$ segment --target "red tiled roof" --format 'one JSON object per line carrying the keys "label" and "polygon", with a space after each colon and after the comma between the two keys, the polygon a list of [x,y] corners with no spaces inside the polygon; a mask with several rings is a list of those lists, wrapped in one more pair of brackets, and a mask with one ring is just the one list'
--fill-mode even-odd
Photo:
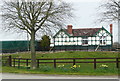
{"label": "red tiled roof", "polygon": [[[92,36],[96,34],[96,32],[97,32],[102,28],[85,28],[81,29],[72,29],[73,36]],[[66,28],[65,30],[67,32],[68,32]]]}

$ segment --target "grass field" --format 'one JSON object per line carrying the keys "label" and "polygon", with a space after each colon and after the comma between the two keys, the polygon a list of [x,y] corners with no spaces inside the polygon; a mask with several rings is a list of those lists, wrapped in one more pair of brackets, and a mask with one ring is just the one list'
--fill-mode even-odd
{"label": "grass field", "polygon": [[[88,64],[84,63],[79,63],[75,64],[78,66],[75,68],[70,68],[74,66],[72,64],[68,64],[64,63],[65,64],[57,64],[57,69],[53,68],[53,64],[40,64],[40,67],[37,69],[36,70],[26,69],[27,68],[22,66],[18,69],[17,67],[11,67],[3,66],[2,71],[2,72],[17,73],[26,73],[41,74],[59,74],[74,75],[118,75],[118,69],[116,67],[115,63],[101,63],[97,64],[97,68],[96,71],[93,67],[93,64],[87,63]],[[64,52],[48,53],[38,53],[36,54],[37,58],[100,58],[105,57],[103,58],[112,57],[118,57],[119,53],[117,52],[81,52],[77,51],[71,52],[73,51],[66,51],[68,52]],[[14,57],[19,58],[17,57],[24,58],[30,58],[30,53],[19,53],[15,54],[9,54],[13,56],[11,57]],[[99,66],[103,64],[104,64],[108,66],[107,68],[101,67]],[[82,60],[85,61],[87,60]],[[78,67],[79,66],[81,67]]]}
{"label": "grass field", "polygon": [[[104,57],[118,57],[118,53],[119,55],[120,53],[116,52],[107,52],[109,51],[103,52],[98,51],[100,52],[85,52],[81,51],[83,52],[77,51],[73,51],[75,52],[69,51],[65,51],[67,52],[62,52],[48,53],[41,53],[37,52],[36,55],[37,58],[88,58],[97,57],[95,58],[101,57],[99,58]],[[25,53],[27,52],[23,53],[25,52],[21,53],[13,54],[6,54],[8,55],[12,55],[12,57],[28,58],[32,58],[31,57],[30,53]]]}

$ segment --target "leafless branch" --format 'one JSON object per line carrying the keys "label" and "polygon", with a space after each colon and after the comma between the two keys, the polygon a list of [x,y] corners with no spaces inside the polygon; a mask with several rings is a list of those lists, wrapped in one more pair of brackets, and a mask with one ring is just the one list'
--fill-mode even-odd
{"label": "leafless branch", "polygon": [[[103,4],[99,6],[100,11],[99,18],[98,17],[97,22],[105,22],[108,21],[106,22],[110,21],[115,22],[119,19],[118,15],[119,17],[118,12],[118,11],[120,8],[119,0],[109,0],[108,2],[104,2]],[[102,12],[101,13],[101,11],[102,11]]]}

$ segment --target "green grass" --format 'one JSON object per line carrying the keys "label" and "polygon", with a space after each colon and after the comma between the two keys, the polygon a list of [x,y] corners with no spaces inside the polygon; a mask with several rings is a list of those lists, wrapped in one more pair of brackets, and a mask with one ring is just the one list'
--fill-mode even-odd
{"label": "green grass", "polygon": [[2,69],[2,72],[7,73],[17,73],[32,74],[55,74],[70,75],[118,75],[118,69],[113,67],[111,68],[103,69],[105,68],[97,68],[95,71],[90,64],[84,65],[86,64],[81,64],[82,67],[76,69],[72,69],[70,68],[71,66],[70,65],[66,65],[62,68],[58,68],[58,66],[56,69],[48,65],[43,65],[39,68],[35,70],[27,69],[24,67],[20,67],[19,69],[16,67],[8,67],[4,66]]}
{"label": "green grass", "polygon": [[[87,52],[73,51],[75,52],[69,51],[65,51],[67,52],[62,52],[48,53],[36,53],[36,57],[39,58],[88,58],[97,57],[95,58],[100,57],[118,57],[118,52]],[[13,56],[11,57],[16,57],[27,58],[31,58],[31,57],[30,53],[19,53],[15,54],[8,54]]]}
{"label": "green grass", "polygon": [[[20,64],[24,66],[22,66],[18,69],[17,67],[11,67],[3,66],[2,71],[2,72],[13,73],[25,73],[40,74],[57,74],[72,75],[118,75],[118,69],[116,67],[115,63],[101,63],[97,64],[97,69],[95,70],[94,71],[93,64],[89,63],[78,63],[75,65],[80,65],[81,67],[74,70],[72,68],[71,70],[72,64],[65,64],[64,62],[64,68],[59,68],[58,66],[63,64],[58,63],[60,64],[57,63],[57,67],[56,70],[53,66],[53,64],[40,64],[38,69],[34,70],[28,69],[25,67],[24,67],[26,65],[22,63]],[[73,51],[66,51],[68,52],[63,52],[47,53],[38,53],[36,54],[37,58],[100,58],[104,57],[102,58],[113,57],[118,57],[119,52],[81,52],[77,51],[71,52]],[[30,53],[20,53],[16,54],[11,54],[13,58],[14,57],[19,58],[17,57],[26,58],[30,58]],[[106,69],[98,67],[102,64],[107,64],[109,67]],[[94,61],[92,60],[81,60],[84,61]],[[101,60],[104,61],[109,61],[107,60]],[[49,61],[49,62],[53,62],[51,61],[53,60]],[[101,61],[100,59],[99,61]],[[113,61],[112,59],[111,61]]]}

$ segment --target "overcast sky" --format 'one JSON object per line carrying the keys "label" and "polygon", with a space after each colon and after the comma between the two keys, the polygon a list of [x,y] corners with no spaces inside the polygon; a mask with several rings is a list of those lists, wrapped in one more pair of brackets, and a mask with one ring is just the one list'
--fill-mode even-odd
{"label": "overcast sky", "polygon": [[[65,0],[65,1],[73,4],[74,11],[74,15],[75,15],[73,20],[72,20],[68,23],[66,23],[66,25],[70,24],[73,25],[73,28],[99,28],[103,26],[104,27],[109,31],[109,24],[113,24],[113,38],[115,43],[118,39],[117,34],[118,36],[117,27],[117,23],[110,23],[104,22],[106,23],[101,23],[97,24],[93,23],[98,16],[98,12],[97,9],[99,5],[100,5],[102,0]],[[3,30],[0,30],[0,40],[27,40],[27,37],[25,33],[19,34],[12,33],[8,32],[4,32]]]}

